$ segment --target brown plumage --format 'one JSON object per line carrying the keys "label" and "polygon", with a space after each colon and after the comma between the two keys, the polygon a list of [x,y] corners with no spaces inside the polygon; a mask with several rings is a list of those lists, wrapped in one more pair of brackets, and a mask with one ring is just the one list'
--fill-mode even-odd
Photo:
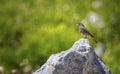
{"label": "brown plumage", "polygon": [[88,31],[82,23],[79,23],[78,26],[79,32],[83,34],[86,39],[88,36],[91,37],[97,44],[97,41],[93,35]]}

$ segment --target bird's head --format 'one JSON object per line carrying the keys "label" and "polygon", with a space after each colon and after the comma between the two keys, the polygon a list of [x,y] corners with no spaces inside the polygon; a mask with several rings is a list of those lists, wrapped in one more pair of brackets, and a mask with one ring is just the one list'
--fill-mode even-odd
{"label": "bird's head", "polygon": [[77,26],[82,28],[85,27],[82,23],[78,23]]}

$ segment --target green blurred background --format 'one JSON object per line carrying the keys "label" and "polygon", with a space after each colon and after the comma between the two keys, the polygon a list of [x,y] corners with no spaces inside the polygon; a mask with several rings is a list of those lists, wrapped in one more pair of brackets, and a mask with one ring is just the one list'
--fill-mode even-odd
{"label": "green blurred background", "polygon": [[97,45],[90,39],[89,38],[90,41],[93,45],[95,49],[99,48],[102,52],[100,56],[111,70],[113,74],[120,74],[120,21],[120,0],[0,0],[0,72],[4,71],[5,74],[10,74],[12,70],[13,71],[19,71],[20,74],[30,74],[40,67],[43,63],[45,63],[48,58],[51,54],[54,54],[68,49],[72,46],[75,41],[82,37],[79,33],[76,24],[80,22],[83,22],[89,30],[96,38],[98,41]]}

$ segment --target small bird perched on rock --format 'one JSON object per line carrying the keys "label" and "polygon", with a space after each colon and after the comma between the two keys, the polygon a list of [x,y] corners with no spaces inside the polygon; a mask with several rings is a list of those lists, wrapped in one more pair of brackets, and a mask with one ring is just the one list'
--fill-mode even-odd
{"label": "small bird perched on rock", "polygon": [[82,23],[79,23],[78,26],[79,32],[83,34],[86,39],[88,36],[92,38],[94,41],[95,42],[97,43],[97,41],[93,35],[88,31]]}

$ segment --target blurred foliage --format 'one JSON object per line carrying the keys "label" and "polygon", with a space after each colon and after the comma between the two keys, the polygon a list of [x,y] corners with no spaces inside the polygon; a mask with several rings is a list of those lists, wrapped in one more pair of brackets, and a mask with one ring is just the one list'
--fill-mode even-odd
{"label": "blurred foliage", "polygon": [[19,69],[18,70],[19,72],[23,74],[30,74],[32,69],[32,71],[38,68],[45,62],[50,55],[61,51],[66,50],[71,47],[73,43],[81,37],[82,37],[78,32],[76,24],[80,22],[82,22],[86,24],[88,29],[94,34],[96,38],[99,42],[98,44],[95,44],[90,40],[96,48],[99,43],[101,43],[104,45],[105,49],[104,53],[101,57],[105,62],[111,70],[113,74],[119,74],[120,72],[119,62],[120,62],[119,58],[120,46],[120,28],[120,9],[119,11],[120,4],[120,0],[67,0],[16,0],[0,0],[0,67],[4,67],[5,71],[6,74],[8,74],[13,70]]}

